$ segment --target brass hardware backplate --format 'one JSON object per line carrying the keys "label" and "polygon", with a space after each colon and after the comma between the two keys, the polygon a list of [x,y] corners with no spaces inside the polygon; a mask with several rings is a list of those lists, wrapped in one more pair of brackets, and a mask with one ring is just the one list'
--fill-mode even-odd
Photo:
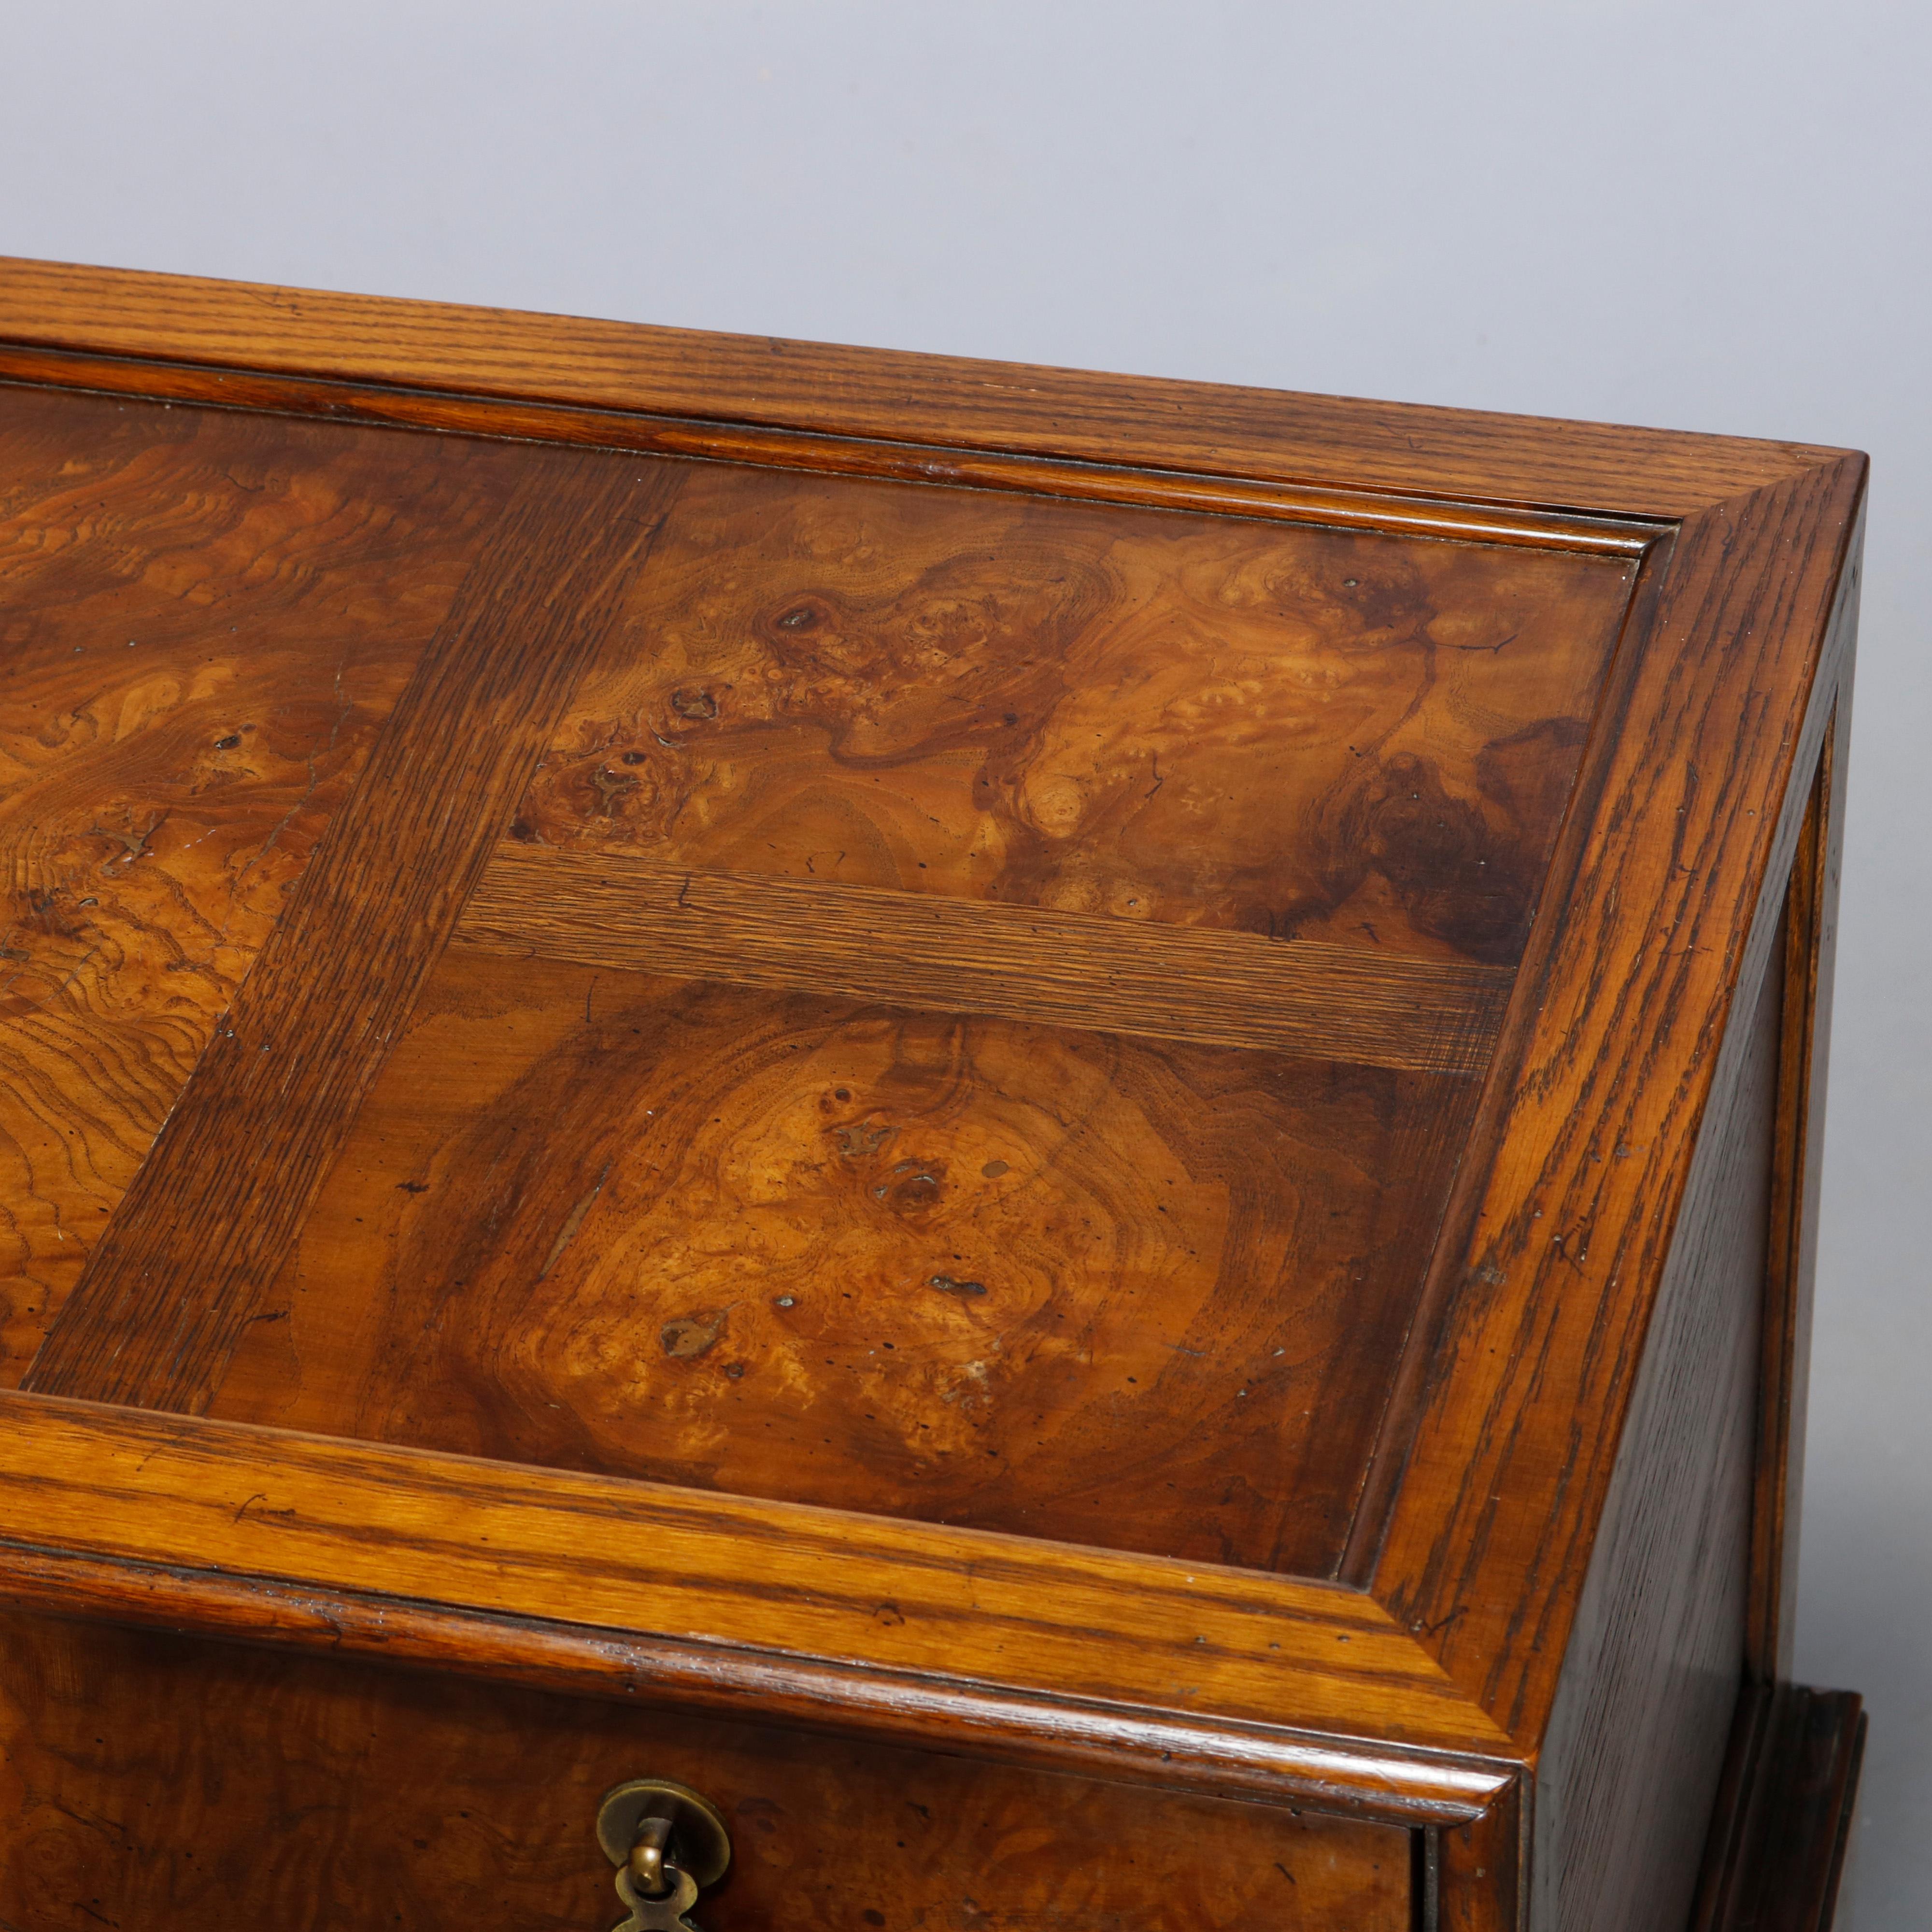
{"label": "brass hardware backplate", "polygon": [[660,1778],[640,1778],[620,1784],[605,1793],[598,1809],[597,1834],[601,1846],[614,1867],[625,1868],[644,1820],[658,1816],[670,1820],[671,1861],[701,1889],[716,1883],[730,1865],[731,1850],[728,1830],[718,1810],[700,1794],[680,1784]]}
{"label": "brass hardware backplate", "polygon": [[652,1898],[642,1894],[632,1884],[628,1872],[620,1869],[616,1880],[617,1890],[629,1913],[612,1932],[701,1932],[687,1915],[698,1898],[698,1887],[688,1873],[671,1868],[672,1888],[662,1897]]}

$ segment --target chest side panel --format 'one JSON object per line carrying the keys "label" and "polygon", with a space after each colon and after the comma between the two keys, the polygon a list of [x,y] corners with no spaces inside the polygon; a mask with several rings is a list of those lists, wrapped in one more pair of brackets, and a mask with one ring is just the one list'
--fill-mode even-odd
{"label": "chest side panel", "polygon": [[1576,1932],[1614,1932],[1688,1920],[1705,1833],[1744,1673],[1761,1316],[1766,1286],[1784,976],[1781,948],[1733,1020],[1728,1078],[1704,1127],[1546,1744],[1538,1807],[1538,1924]]}

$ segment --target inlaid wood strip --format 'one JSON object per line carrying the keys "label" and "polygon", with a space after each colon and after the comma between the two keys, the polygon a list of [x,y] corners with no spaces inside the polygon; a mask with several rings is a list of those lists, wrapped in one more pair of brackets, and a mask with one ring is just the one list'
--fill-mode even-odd
{"label": "inlaid wood strip", "polygon": [[576,454],[532,454],[375,746],[356,792],[330,829],[292,906],[263,950],[37,1357],[25,1388],[191,1413],[202,1409],[263,1290],[274,1279],[342,1140],[591,652],[616,614],[676,482],[670,466]]}
{"label": "inlaid wood strip", "polygon": [[1420,1070],[1472,1074],[1485,1065],[1512,982],[1509,969],[1234,932],[772,877],[704,872],[622,854],[554,850],[506,841],[498,847],[457,928],[457,942],[480,951],[883,1001],[920,1010],[957,1012]]}

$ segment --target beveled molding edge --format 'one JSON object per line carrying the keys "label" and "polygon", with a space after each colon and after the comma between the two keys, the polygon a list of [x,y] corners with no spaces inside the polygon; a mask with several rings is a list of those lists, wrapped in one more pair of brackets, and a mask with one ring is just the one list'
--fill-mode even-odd
{"label": "beveled molding edge", "polygon": [[1172,512],[1235,517],[1426,539],[1482,542],[1639,559],[1674,525],[1666,519],[1492,506],[1399,492],[1260,481],[1227,473],[977,449],[965,445],[901,442],[728,419],[683,416],[328,376],[273,374],[238,364],[143,358],[20,342],[0,334],[0,383],[345,423],[602,448],[616,453],[724,462],[873,480],[970,488]]}
{"label": "beveled molding edge", "polygon": [[912,1523],[50,1396],[0,1394],[0,1478],[10,1500],[0,1546],[0,1600],[40,1613],[393,1661],[602,1699],[640,1699],[1059,1770],[1435,1828],[1480,1817],[1526,1773],[1526,1758],[1370,1598],[1337,1586],[949,1527]]}
{"label": "beveled molding edge", "polygon": [[448,1672],[550,1694],[648,1702],[715,1718],[814,1730],[908,1749],[933,1749],[1047,1772],[1364,1819],[1407,1829],[1452,1828],[1486,1816],[1528,1775],[1522,1762],[1242,1720],[1194,1718],[1148,1706],[1036,1693],[934,1672],[877,1669],[862,1662],[520,1617],[262,1574],[196,1569],[86,1552],[37,1547],[0,1538],[0,1604],[40,1614]]}
{"label": "beveled molding edge", "polygon": [[[1492,1517],[1472,1537],[1466,1525],[1496,1503],[1502,1456],[1538,1438],[1525,1422],[1528,1400],[1547,1398],[1540,1372],[1510,1393],[1509,1360],[1489,1345],[1540,1299],[1555,1326],[1594,1330],[1576,1359],[1620,1364],[1616,1378],[1591,1390],[1605,1441],[1621,1444],[1633,1384],[1721,1058],[1687,1040],[1666,1060],[1654,1037],[1623,1094],[1595,1102],[1591,1120],[1660,1093],[1658,1142],[1670,1148],[1647,1230],[1593,1212],[1587,1245],[1600,1256],[1594,1280],[1557,1240],[1541,1248],[1534,1226],[1591,1166],[1588,1136],[1574,1138],[1564,1171],[1544,1161],[1511,1172],[1503,1152],[1522,1129],[1499,1111],[1495,1146],[1470,1162],[1468,1188],[1480,1211],[1438,1251],[1454,1281],[1436,1344],[1458,1369],[1432,1385],[1434,1405],[1484,1405],[1484,1431],[1497,1466],[1457,1471],[1457,1523],[1411,1480],[1436,1414],[1428,1410],[1392,1485],[1395,1501],[1370,1557],[1352,1574],[1529,1754],[1540,1748],[1617,1459],[1603,1457],[1582,1481],[1564,1468],[1532,1492],[1514,1551]],[[1631,686],[1617,701],[1624,724],[1621,771],[1591,772],[1572,796],[1574,864],[1587,878],[1590,846],[1624,814],[1624,788],[1656,755],[1650,731],[1685,714],[1689,691],[1748,674],[1784,703],[1786,728],[1766,735],[1754,802],[1706,866],[1728,874],[1732,916],[1717,929],[1725,945],[1703,949],[1721,983],[1705,1012],[1704,1036],[1719,1048],[1731,1042],[1733,999],[1762,972],[1780,924],[1784,892],[1856,629],[1868,464],[1850,452],[1791,479],[1792,488],[1756,491],[1687,520],[1661,561],[1662,581],[1634,648],[1618,650]],[[1545,1106],[1558,1089],[1547,1074],[1586,1036],[1578,1016],[1612,1007],[1624,989],[1600,978],[1601,937],[1586,958],[1560,921],[1525,958],[1490,1079],[1521,1082]],[[1536,1597],[1502,1598],[1485,1586],[1522,1558],[1526,1537],[1535,1539]],[[1632,898],[1618,914],[1628,925],[1677,926]],[[1620,1354],[1595,1328],[1612,1312],[1635,1345]],[[1606,1269],[1621,1228],[1633,1234],[1630,1258]],[[1561,1294],[1540,1287],[1557,1267],[1569,1270]],[[1490,1356],[1504,1364],[1498,1379],[1480,1369]],[[1531,1264],[1505,1296],[1519,1255]]]}

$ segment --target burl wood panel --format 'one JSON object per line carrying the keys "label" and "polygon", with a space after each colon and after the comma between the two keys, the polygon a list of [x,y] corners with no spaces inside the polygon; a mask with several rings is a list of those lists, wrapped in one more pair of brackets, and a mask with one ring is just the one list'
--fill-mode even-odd
{"label": "burl wood panel", "polygon": [[5,1323],[0,1381],[16,1384],[295,885],[461,577],[481,520],[510,481],[507,452],[484,444],[13,388],[0,388],[0,1244]]}
{"label": "burl wood panel", "polygon": [[607,653],[581,689],[518,818],[516,838],[554,846],[637,851],[670,866],[933,893],[1508,964],[1518,956],[1636,566],[1630,558],[1451,543],[717,465],[694,470],[632,602],[629,646]]}
{"label": "burl wood panel", "polygon": [[213,1409],[223,1415],[1313,1574],[1335,1567],[1468,1112],[1482,1068],[1630,584],[1629,560],[1411,541],[714,466],[693,470],[461,927]]}
{"label": "burl wood panel", "polygon": [[1339,1554],[1400,1337],[1475,1089],[1468,1080],[884,1007],[454,952],[446,958],[366,1107],[295,1256],[214,1406],[222,1416],[1196,1558],[1322,1574]]}
{"label": "burl wood panel", "polygon": [[200,1411],[278,1271],[370,1084],[409,1013],[569,691],[643,562],[679,469],[598,453],[527,450],[434,640],[422,652],[350,802],[334,822],[308,878],[272,937],[23,1381],[29,1389],[164,1408]]}
{"label": "burl wood panel", "polygon": [[297,1932],[469,1932],[483,1925],[542,1932],[601,1932],[620,1916],[610,1868],[592,1836],[598,1797],[623,1777],[664,1774],[703,1790],[723,1810],[734,1838],[734,1867],[698,1912],[706,1931],[907,1932],[1195,1932],[1208,1925],[1230,1932],[1411,1932],[1409,1834],[1390,1826],[1040,1774],[796,1732],[556,1697],[436,1676],[13,1616],[0,1621],[0,1714],[7,1745],[0,1784],[10,1827],[0,1853],[0,1922],[17,1932],[70,1932],[97,1924],[182,1932],[247,1921]]}

